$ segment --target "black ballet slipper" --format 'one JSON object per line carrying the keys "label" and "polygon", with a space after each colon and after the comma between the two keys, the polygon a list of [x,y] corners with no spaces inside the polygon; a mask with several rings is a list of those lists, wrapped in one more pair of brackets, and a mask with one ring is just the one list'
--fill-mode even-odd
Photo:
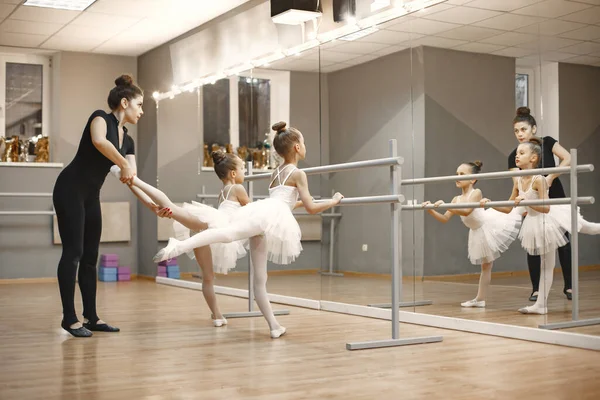
{"label": "black ballet slipper", "polygon": [[534,292],[536,291],[532,292],[529,298],[529,301],[536,302],[538,297],[538,295],[533,293],[536,293]]}
{"label": "black ballet slipper", "polygon": [[85,327],[81,327],[76,329],[69,328],[71,327],[63,322],[61,322],[61,327],[70,334],[75,337],[89,337],[93,336],[93,333]]}
{"label": "black ballet slipper", "polygon": [[105,323],[100,324],[88,322],[87,322],[83,324],[83,326],[90,331],[107,332],[118,332],[121,330],[117,327],[114,327]]}
{"label": "black ballet slipper", "polygon": [[563,292],[566,296],[568,300],[572,300],[572,293],[567,291],[569,289],[564,289]]}

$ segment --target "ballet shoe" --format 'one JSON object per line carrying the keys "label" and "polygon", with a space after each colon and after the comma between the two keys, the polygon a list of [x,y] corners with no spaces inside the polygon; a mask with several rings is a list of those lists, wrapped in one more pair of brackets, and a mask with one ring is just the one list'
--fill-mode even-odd
{"label": "ballet shoe", "polygon": [[530,296],[529,299],[529,301],[536,302],[538,297],[537,291],[533,291]]}
{"label": "ballet shoe", "polygon": [[119,167],[120,166],[114,165],[110,168],[110,173],[118,179],[120,179],[121,175],[121,171]]}
{"label": "ballet shoe", "polygon": [[277,329],[273,330],[270,331],[270,335],[273,340],[282,336],[286,333],[286,328],[281,326]]}
{"label": "ballet shoe", "polygon": [[63,322],[61,322],[61,327],[70,334],[75,337],[90,337],[94,334],[84,326],[74,329],[67,325]]}
{"label": "ballet shoe", "polygon": [[220,327],[224,326],[228,324],[228,322],[224,317],[220,319],[216,319],[215,320],[214,315],[211,315],[212,322],[214,327]]}
{"label": "ballet shoe", "polygon": [[99,323],[84,322],[83,326],[90,331],[109,332],[120,332],[120,330],[118,327],[114,327],[105,323],[97,324]]}
{"label": "ballet shoe", "polygon": [[567,290],[569,289],[564,289],[563,292],[566,296],[568,300],[572,300],[572,292],[568,292]]}
{"label": "ballet shoe", "polygon": [[485,308],[486,304],[486,302],[484,301],[478,301],[475,299],[474,299],[461,303],[461,306],[467,308]]}
{"label": "ballet shoe", "polygon": [[170,238],[166,247],[162,249],[154,256],[153,261],[156,263],[163,261],[165,261],[176,256],[175,252],[177,251],[177,243],[180,242],[173,238]]}
{"label": "ballet shoe", "polygon": [[540,308],[533,306],[527,306],[529,307],[524,307],[519,309],[518,311],[522,314],[534,314],[543,315],[547,314],[547,308]]}

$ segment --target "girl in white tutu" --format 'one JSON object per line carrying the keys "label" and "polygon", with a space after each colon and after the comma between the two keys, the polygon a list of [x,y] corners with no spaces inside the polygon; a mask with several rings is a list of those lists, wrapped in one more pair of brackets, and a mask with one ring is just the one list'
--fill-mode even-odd
{"label": "girl in white tutu", "polygon": [[[249,198],[242,184],[244,180],[244,163],[239,157],[219,150],[212,153],[216,174],[224,184],[219,199],[220,204],[218,209],[196,202],[184,203],[182,207],[175,205],[163,192],[134,176],[131,185],[132,191],[146,203],[144,199],[146,195],[163,210],[157,215],[174,219],[173,229],[177,238],[185,239],[190,237],[190,231],[196,232],[210,228],[224,227],[228,225],[231,217],[236,210],[249,202]],[[215,327],[227,325],[227,321],[220,312],[214,290],[214,272],[225,273],[229,270],[235,268],[237,259],[243,257],[246,253],[243,240],[224,244],[220,243],[190,249],[187,253],[190,258],[196,259],[202,271],[203,280],[202,285],[202,292],[212,313],[212,320]],[[120,177],[120,170],[118,166],[112,166],[111,171],[115,176]]]}
{"label": "girl in white tutu", "polygon": [[[507,215],[491,209],[487,210],[477,209],[449,209],[444,215],[432,209],[426,210],[437,220],[443,223],[448,222],[453,215],[458,215],[465,226],[469,228],[468,247],[468,257],[472,264],[481,264],[481,271],[477,296],[471,300],[461,303],[461,307],[471,307],[484,308],[486,304],[486,298],[491,279],[491,272],[494,260],[500,256],[517,237],[521,223],[521,217],[516,211]],[[480,202],[482,198],[482,190],[473,188],[477,180],[463,180],[456,182],[456,186],[461,189],[462,194],[453,198],[452,204]],[[456,175],[465,175],[476,174],[481,171],[482,164],[479,160],[459,165]],[[445,203],[441,200],[434,203],[435,208]],[[430,204],[427,200],[422,206]]]}
{"label": "girl in white tutu", "polygon": [[314,214],[324,211],[338,204],[343,196],[337,192],[330,201],[315,203],[309,192],[306,174],[297,168],[298,161],[305,158],[306,152],[303,135],[295,128],[286,128],[286,122],[279,122],[272,126],[276,133],[273,143],[276,151],[284,159],[284,163],[274,172],[269,187],[269,198],[252,203],[239,209],[232,215],[230,224],[227,228],[207,229],[182,242],[172,238],[166,247],[158,252],[154,259],[157,262],[176,256],[196,248],[218,243],[228,243],[250,238],[252,260],[255,272],[254,280],[256,301],[269,325],[272,338],[277,338],[285,333],[285,328],[279,325],[272,313],[266,290],[266,269],[267,259],[279,264],[288,264],[294,261],[301,251],[301,231],[292,211],[297,205],[298,195],[309,214]]}
{"label": "girl in white tutu", "polygon": [[[541,206],[526,206],[527,215],[524,220],[519,235],[523,247],[530,255],[541,255],[542,274],[540,278],[540,292],[534,305],[518,309],[522,314],[547,314],[547,299],[553,280],[556,250],[568,243],[564,232],[571,232],[571,205],[541,205]],[[509,200],[514,200],[517,207],[522,200],[548,200],[548,183],[542,175],[520,177],[515,180],[512,194]],[[522,170],[533,169],[537,167],[541,158],[541,140],[532,137],[529,142],[523,143],[518,146],[516,156],[516,165]],[[587,222],[578,213],[578,232],[593,235],[600,235],[600,224]],[[498,211],[507,213],[512,211],[513,207],[496,207]],[[482,204],[487,203],[489,199],[483,199]]]}

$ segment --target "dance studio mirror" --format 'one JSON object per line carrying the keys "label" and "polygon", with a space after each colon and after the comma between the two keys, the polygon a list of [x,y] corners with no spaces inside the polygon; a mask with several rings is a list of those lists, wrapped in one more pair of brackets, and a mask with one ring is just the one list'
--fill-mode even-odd
{"label": "dance studio mirror", "polygon": [[[562,154],[552,138],[567,150],[578,149],[579,164],[598,164],[597,153],[600,121],[592,108],[598,104],[600,71],[597,58],[590,54],[600,45],[593,41],[597,30],[585,16],[589,3],[563,2],[559,5],[530,2],[447,1],[367,30],[348,40],[338,40],[320,46],[323,142],[329,146],[329,164],[388,157],[388,139],[398,140],[398,155],[404,158],[402,169],[404,203],[401,232],[403,276],[399,310],[461,319],[529,327],[559,328],[556,323],[572,321],[574,306],[579,312],[575,319],[584,320],[600,317],[597,304],[600,282],[597,270],[600,259],[596,236],[579,234],[579,300],[577,304],[563,290],[562,258],[568,271],[569,257],[564,249],[557,252],[554,279],[545,307],[548,314],[520,313],[519,309],[529,312],[545,305],[528,300],[540,282],[550,282],[546,273],[529,273],[527,254],[517,235],[521,218],[489,210],[477,210],[463,221],[457,213],[445,224],[420,207],[424,201],[449,203],[465,189],[468,201],[478,202],[476,189],[493,201],[509,200],[513,188],[513,178],[485,179],[464,185],[451,181],[414,185],[406,180],[477,172],[482,161],[481,173],[507,171],[511,154],[519,144],[514,132],[517,107],[528,107],[537,124],[536,133],[555,153],[539,161],[549,167],[554,155],[558,166]],[[323,258],[322,299],[364,306],[391,304],[390,205],[337,208],[342,216],[334,221],[334,256]],[[324,175],[322,193],[336,190],[350,197],[389,193],[389,170],[376,168]],[[475,228],[491,216],[511,226],[491,238],[502,252],[482,269],[475,238],[469,250],[469,227]],[[597,172],[578,174],[579,196],[597,196]],[[598,206],[581,204],[581,212],[587,221],[599,222]],[[563,329],[568,332],[600,334],[599,325]],[[570,197],[570,178],[568,173],[560,176],[566,197]],[[550,216],[540,215],[540,226],[547,226]],[[541,231],[539,238],[548,243],[551,234]],[[516,122],[529,119],[521,115]]]}
{"label": "dance studio mirror", "polygon": [[[414,39],[410,27],[411,16],[404,16],[348,35],[337,40],[326,43],[320,46],[323,142],[329,147],[328,163],[336,164],[400,156],[403,160],[398,167],[401,177],[406,179],[413,176],[415,145],[412,111],[414,104],[412,97],[414,52],[411,43]],[[323,251],[327,254],[322,265],[322,297],[324,301],[345,303],[362,306],[390,308],[392,299],[391,279],[392,267],[392,216],[390,203],[336,207],[326,221],[326,230],[332,232],[333,244]],[[322,192],[331,194],[338,191],[348,198],[391,194],[390,165],[352,170],[323,175]],[[421,244],[415,246],[414,221],[419,215],[401,214],[402,224],[398,232],[402,247],[400,272],[403,276],[399,300],[403,311],[413,311],[415,302],[414,279],[414,266],[420,263],[412,250]],[[409,187],[404,194],[408,199],[416,198],[415,192],[418,188]],[[402,29],[389,29],[398,26]]]}
{"label": "dance studio mirror", "polygon": [[[319,74],[318,51],[302,53],[302,57],[292,56],[232,75],[201,86],[196,92],[161,101],[159,108],[159,146],[177,146],[187,158],[185,162],[180,159],[168,160],[159,149],[159,184],[166,180],[165,185],[173,184],[186,185],[185,195],[172,199],[177,202],[194,201],[217,207],[223,184],[216,175],[212,153],[217,150],[237,155],[243,160],[248,174],[248,163],[252,163],[252,175],[271,175],[282,161],[273,147],[274,132],[271,128],[277,121],[284,121],[302,132],[306,147],[306,158],[298,163],[298,168],[321,165],[321,146],[319,108]],[[322,216],[309,214],[303,209],[296,209],[295,213],[302,232],[302,254],[288,266],[268,261],[268,292],[272,294],[319,301],[320,296],[320,279],[318,268],[321,258]],[[235,294],[242,292],[229,289],[249,290],[248,274],[249,258],[245,256],[237,261],[236,267],[225,274],[215,266],[217,273],[214,285],[226,288],[220,293]],[[181,271],[181,278],[201,282],[202,275],[196,262],[184,255],[177,258]],[[255,180],[246,179],[244,186],[255,202],[267,197],[270,178]],[[310,193],[315,198],[320,198],[321,178],[316,175],[309,177]],[[171,231],[172,220],[159,221],[165,232],[158,240],[166,240]],[[185,169],[186,180],[169,175],[170,163],[174,170]],[[289,171],[283,170],[280,181],[285,180]],[[283,306],[274,305],[274,310],[285,310]]]}

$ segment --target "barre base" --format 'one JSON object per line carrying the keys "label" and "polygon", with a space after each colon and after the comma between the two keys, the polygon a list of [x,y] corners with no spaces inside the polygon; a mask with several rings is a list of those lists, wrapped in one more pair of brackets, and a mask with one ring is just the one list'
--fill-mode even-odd
{"label": "barre base", "polygon": [[[398,303],[400,308],[404,308],[408,307],[419,306],[432,305],[434,301],[428,300],[418,300],[420,301],[406,302],[400,302]],[[387,308],[392,308],[392,304],[390,303],[382,303],[380,304],[368,304],[369,307],[382,308],[386,309]]]}
{"label": "barre base", "polygon": [[443,336],[431,336],[427,337],[404,338],[400,339],[390,339],[371,341],[362,342],[346,343],[346,349],[351,351],[354,350],[359,350],[400,346],[420,344],[434,343],[443,341]]}
{"label": "barre base", "polygon": [[596,325],[600,324],[600,318],[593,319],[579,320],[545,324],[539,325],[538,328],[548,330],[554,330],[570,328],[587,326]]}
{"label": "barre base", "polygon": [[[249,311],[245,312],[241,312],[223,313],[224,318],[232,318],[230,319],[236,318],[257,317],[261,317],[263,316],[262,312],[258,311]],[[273,314],[278,316],[283,315],[289,315],[291,311],[287,310],[273,310]]]}

